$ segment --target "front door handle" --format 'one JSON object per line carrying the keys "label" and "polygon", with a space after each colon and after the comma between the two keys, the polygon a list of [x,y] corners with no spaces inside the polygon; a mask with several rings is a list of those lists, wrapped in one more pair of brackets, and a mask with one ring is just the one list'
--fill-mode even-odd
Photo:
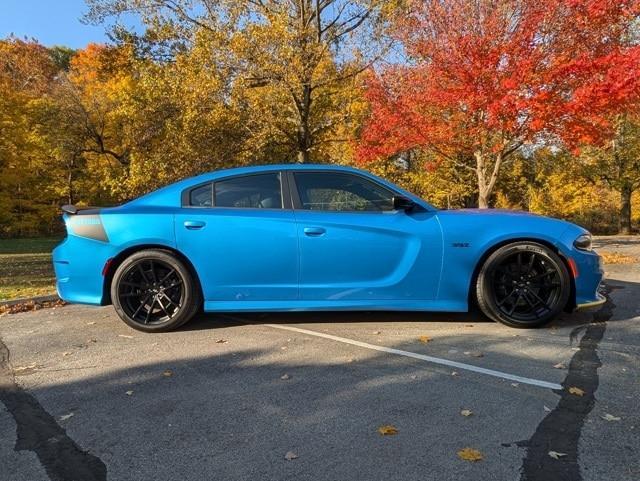
{"label": "front door handle", "polygon": [[313,237],[318,237],[323,235],[326,233],[326,229],[319,227],[305,227],[303,231],[306,236]]}
{"label": "front door handle", "polygon": [[203,228],[206,224],[204,221],[197,221],[189,220],[184,222],[184,227],[189,230],[198,230]]}

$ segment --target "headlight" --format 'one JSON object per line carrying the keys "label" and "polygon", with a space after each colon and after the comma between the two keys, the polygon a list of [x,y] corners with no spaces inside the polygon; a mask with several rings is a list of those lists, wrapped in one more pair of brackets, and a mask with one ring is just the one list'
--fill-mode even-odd
{"label": "headlight", "polygon": [[575,240],[573,244],[577,249],[587,251],[591,251],[592,249],[592,236],[589,234],[582,234]]}

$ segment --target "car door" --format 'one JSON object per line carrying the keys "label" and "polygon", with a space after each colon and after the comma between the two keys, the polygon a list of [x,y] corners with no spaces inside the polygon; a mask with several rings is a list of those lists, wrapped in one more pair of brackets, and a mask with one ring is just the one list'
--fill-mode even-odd
{"label": "car door", "polygon": [[419,209],[409,213],[393,209],[393,197],[398,194],[373,179],[350,172],[305,170],[289,173],[300,246],[300,298],[304,300],[351,301],[436,299],[441,269],[442,249],[442,236],[435,212]]}
{"label": "car door", "polygon": [[183,207],[175,217],[176,242],[179,249],[191,260],[198,274],[206,301],[251,301],[296,300],[298,292],[298,253],[296,225],[289,196],[283,196],[280,172],[265,172],[256,174],[228,177],[194,187],[183,193]]}

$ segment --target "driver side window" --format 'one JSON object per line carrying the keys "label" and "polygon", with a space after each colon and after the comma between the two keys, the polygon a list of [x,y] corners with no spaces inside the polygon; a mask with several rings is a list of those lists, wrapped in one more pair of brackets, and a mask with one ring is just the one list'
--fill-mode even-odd
{"label": "driver side window", "polygon": [[378,212],[393,210],[393,193],[389,190],[358,175],[328,172],[298,172],[294,175],[302,210]]}

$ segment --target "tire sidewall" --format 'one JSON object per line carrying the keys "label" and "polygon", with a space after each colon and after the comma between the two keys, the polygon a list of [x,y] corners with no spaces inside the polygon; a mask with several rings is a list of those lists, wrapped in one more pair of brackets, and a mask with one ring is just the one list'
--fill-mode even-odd
{"label": "tire sidewall", "polygon": [[[568,269],[559,255],[544,245],[533,242],[520,242],[506,245],[498,249],[489,256],[484,263],[479,273],[476,286],[476,298],[482,311],[490,318],[511,327],[524,328],[530,328],[539,327],[548,323],[561,313],[568,302],[571,290],[571,281]],[[544,257],[553,264],[559,275],[561,284],[560,296],[553,309],[540,318],[533,321],[521,321],[511,318],[501,311],[496,303],[491,274],[495,265],[500,263],[505,258],[519,252],[535,253]]]}
{"label": "tire sidewall", "polygon": [[[145,332],[166,332],[177,328],[192,318],[199,308],[199,299],[197,286],[190,271],[182,261],[167,251],[152,249],[137,252],[126,258],[117,268],[113,276],[110,289],[112,303],[119,317],[128,325],[134,329]],[[157,260],[165,263],[174,268],[181,278],[184,288],[183,301],[179,311],[174,317],[160,324],[146,325],[137,322],[128,316],[121,304],[118,295],[118,286],[124,275],[132,265],[141,260]]]}

